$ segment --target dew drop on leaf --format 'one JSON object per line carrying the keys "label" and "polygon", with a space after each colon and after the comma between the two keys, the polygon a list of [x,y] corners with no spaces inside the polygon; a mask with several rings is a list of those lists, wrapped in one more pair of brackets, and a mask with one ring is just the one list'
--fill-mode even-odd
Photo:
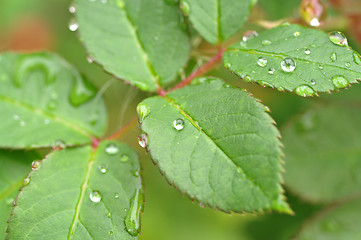
{"label": "dew drop on leaf", "polygon": [[307,55],[311,54],[311,53],[310,49],[306,48],[305,51],[306,56]]}
{"label": "dew drop on leaf", "polygon": [[311,81],[311,85],[315,85],[316,83],[316,82],[313,78]]}
{"label": "dew drop on leaf", "polygon": [[99,171],[103,174],[107,173],[108,167],[107,165],[99,165],[98,167]]}
{"label": "dew drop on leaf", "polygon": [[14,115],[13,116],[14,120],[16,120],[16,121],[20,119],[20,116],[16,114]]}
{"label": "dew drop on leaf", "polygon": [[348,42],[346,36],[341,32],[337,31],[333,31],[333,32],[328,33],[330,41],[336,45],[343,46],[348,46]]}
{"label": "dew drop on leaf", "polygon": [[90,62],[90,64],[94,62],[94,57],[90,55],[89,54],[86,58],[88,62],[89,64]]}
{"label": "dew drop on leaf", "polygon": [[246,75],[242,78],[247,82],[251,82],[252,80],[252,78],[248,75]]}
{"label": "dew drop on leaf", "polygon": [[112,143],[111,143],[107,145],[105,149],[106,153],[110,155],[114,155],[118,153],[119,151],[118,147],[114,144]]}
{"label": "dew drop on leaf", "polygon": [[55,147],[64,148],[66,147],[66,145],[64,141],[62,140],[57,140],[54,145]]}
{"label": "dew drop on leaf", "polygon": [[271,44],[272,42],[268,40],[263,40],[262,43],[263,46],[267,46]]}
{"label": "dew drop on leaf", "polygon": [[353,55],[354,62],[358,65],[361,65],[361,57],[358,53],[354,52]]}
{"label": "dew drop on leaf", "polygon": [[331,79],[331,80],[333,84],[336,88],[344,88],[348,86],[349,85],[349,81],[344,77],[340,75],[336,75],[338,76],[333,76]]}
{"label": "dew drop on leaf", "polygon": [[302,85],[298,87],[297,87],[294,91],[297,95],[305,97],[310,96],[316,95],[316,93],[310,86],[306,85]]}
{"label": "dew drop on leaf", "polygon": [[107,215],[108,218],[111,218],[112,217],[112,213],[108,212]]}
{"label": "dew drop on leaf", "polygon": [[49,119],[44,119],[44,124],[47,125],[51,122],[50,121]]}
{"label": "dew drop on leaf", "polygon": [[29,185],[31,181],[31,179],[32,178],[29,177],[25,178],[23,183],[23,187]]}
{"label": "dew drop on leaf", "polygon": [[150,111],[150,107],[147,103],[141,102],[142,103],[138,104],[137,109],[138,116],[138,120],[140,123],[143,122],[144,119],[149,115]]}
{"label": "dew drop on leaf", "polygon": [[286,58],[281,61],[281,67],[283,71],[288,72],[293,72],[295,70],[296,66],[296,62],[291,58]]}
{"label": "dew drop on leaf", "polygon": [[335,62],[337,59],[337,54],[335,53],[331,53],[330,58],[332,62]]}
{"label": "dew drop on leaf", "polygon": [[268,106],[264,106],[264,111],[267,112],[271,112],[270,108]]}
{"label": "dew drop on leaf", "polygon": [[259,57],[257,61],[257,64],[261,67],[265,67],[266,66],[268,61],[267,60],[267,59],[263,57]]}
{"label": "dew drop on leaf", "polygon": [[350,62],[346,62],[345,65],[347,68],[351,67],[351,63]]}
{"label": "dew drop on leaf", "polygon": [[143,133],[139,134],[138,138],[138,142],[139,144],[142,148],[146,148],[147,146],[147,141],[148,139],[147,134]]}
{"label": "dew drop on leaf", "polygon": [[325,69],[324,68],[324,66],[320,64],[319,66],[318,64],[318,68],[321,70]]}
{"label": "dew drop on leaf", "polygon": [[20,121],[19,125],[22,127],[24,127],[26,124],[26,122],[24,121]]}
{"label": "dew drop on leaf", "polygon": [[124,222],[128,233],[133,236],[137,236],[140,230],[140,214],[142,210],[143,206],[143,195],[141,191],[142,190],[137,190],[135,194],[131,200],[130,201],[130,207],[128,212],[125,218]]}
{"label": "dew drop on leaf", "polygon": [[97,191],[92,191],[89,196],[91,201],[96,203],[100,202],[102,197],[101,198],[101,194]]}
{"label": "dew drop on leaf", "polygon": [[32,162],[31,166],[32,170],[36,170],[40,167],[41,163],[41,161],[40,160],[36,160]]}
{"label": "dew drop on leaf", "polygon": [[296,31],[296,33],[295,31],[293,35],[295,36],[293,37],[297,37],[300,36],[300,32]]}
{"label": "dew drop on leaf", "polygon": [[173,127],[178,131],[182,130],[184,127],[184,120],[180,118],[179,118],[173,121]]}
{"label": "dew drop on leaf", "polygon": [[243,41],[245,42],[258,36],[258,33],[256,31],[250,30],[252,31],[248,31],[245,33],[244,34],[242,38]]}
{"label": "dew drop on leaf", "polygon": [[127,154],[123,154],[120,156],[120,160],[123,162],[127,162],[129,160],[129,156]]}
{"label": "dew drop on leaf", "polygon": [[119,199],[119,197],[120,197],[118,193],[115,193],[114,195],[115,199]]}
{"label": "dew drop on leaf", "polygon": [[78,23],[75,19],[71,19],[68,26],[69,30],[74,32],[75,31],[79,28],[79,24]]}
{"label": "dew drop on leaf", "polygon": [[189,16],[191,12],[190,6],[188,2],[189,1],[183,0],[181,0],[180,5],[180,7],[181,9],[184,14],[184,15]]}
{"label": "dew drop on leaf", "polygon": [[274,68],[270,68],[268,71],[269,74],[272,75],[275,73],[275,69]]}
{"label": "dew drop on leaf", "polygon": [[76,9],[75,5],[72,4],[69,8],[69,12],[73,14],[76,12]]}

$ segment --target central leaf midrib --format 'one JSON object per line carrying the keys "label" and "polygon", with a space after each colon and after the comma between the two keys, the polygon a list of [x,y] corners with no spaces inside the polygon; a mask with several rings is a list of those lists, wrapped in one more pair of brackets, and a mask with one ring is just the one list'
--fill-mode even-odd
{"label": "central leaf midrib", "polygon": [[179,110],[181,114],[189,120],[194,127],[208,137],[211,142],[228,158],[237,169],[238,167],[242,169],[242,171],[248,180],[249,181],[264,194],[265,197],[268,198],[268,196],[261,186],[254,182],[253,180],[246,172],[242,167],[237,165],[229,155],[225,152],[223,150],[220,146],[218,146],[210,136],[201,129],[201,128],[196,122],[185,110],[181,108],[179,104],[176,103],[174,99],[170,98],[167,94],[167,96],[164,96],[164,97],[171,105]]}
{"label": "central leaf midrib", "polygon": [[66,120],[60,117],[46,112],[38,108],[36,108],[23,102],[4,96],[0,96],[0,100],[4,102],[8,103],[16,107],[20,107],[24,109],[28,110],[40,116],[51,119],[54,121],[59,123],[74,130],[87,137],[91,138],[93,135],[87,131],[83,129],[78,126],[66,121]]}

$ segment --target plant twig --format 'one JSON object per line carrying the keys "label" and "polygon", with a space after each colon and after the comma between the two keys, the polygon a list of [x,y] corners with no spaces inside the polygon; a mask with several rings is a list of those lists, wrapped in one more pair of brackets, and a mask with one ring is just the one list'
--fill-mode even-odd
{"label": "plant twig", "polygon": [[114,140],[118,139],[135,126],[138,121],[137,117],[135,117],[125,125],[111,135],[106,138],[106,140]]}

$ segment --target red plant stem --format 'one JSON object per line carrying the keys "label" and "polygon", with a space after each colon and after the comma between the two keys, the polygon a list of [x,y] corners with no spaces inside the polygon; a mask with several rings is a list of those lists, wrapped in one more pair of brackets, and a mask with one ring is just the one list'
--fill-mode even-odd
{"label": "red plant stem", "polygon": [[138,121],[137,117],[135,117],[125,125],[118,130],[114,133],[106,138],[108,140],[114,140],[118,139],[126,133],[135,126]]}
{"label": "red plant stem", "polygon": [[181,82],[171,89],[165,92],[166,91],[160,91],[157,93],[161,96],[164,96],[165,94],[174,90],[177,89],[181,88],[191,83],[193,79],[206,73],[217,65],[218,65],[220,61],[221,61],[223,56],[224,50],[225,49],[221,48],[220,49],[217,55],[216,55],[212,58],[206,63],[198,69],[192,73],[186,78]]}
{"label": "red plant stem", "polygon": [[100,142],[100,139],[96,138],[97,137],[92,137],[92,148],[95,150],[98,146]]}

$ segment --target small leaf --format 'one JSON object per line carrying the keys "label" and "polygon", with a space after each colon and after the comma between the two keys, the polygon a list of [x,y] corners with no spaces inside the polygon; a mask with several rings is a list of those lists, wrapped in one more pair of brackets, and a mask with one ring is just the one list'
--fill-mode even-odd
{"label": "small leaf", "polygon": [[179,9],[173,4],[168,4],[163,0],[116,0],[100,1],[76,0],[76,15],[79,26],[80,39],[84,42],[86,48],[89,54],[108,71],[118,77],[130,82],[142,90],[147,91],[155,91],[158,86],[166,85],[175,79],[179,69],[183,67],[187,60],[190,48],[187,35],[181,27],[181,15]]}
{"label": "small leaf", "polygon": [[[110,141],[102,142],[94,152],[90,146],[74,148],[69,148],[53,152],[44,159],[39,168],[28,175],[29,182],[18,195],[12,217],[9,221],[8,234],[8,239],[118,239],[136,239],[135,235],[139,232],[139,214],[142,209],[143,204],[141,180],[139,174],[140,169],[136,153],[126,145]],[[121,161],[124,155],[128,156],[127,161]],[[119,150],[108,152],[109,148]],[[128,216],[129,211],[132,211],[132,216]],[[126,224],[130,221],[133,225]]]}
{"label": "small leaf", "polygon": [[293,191],[303,198],[313,202],[332,202],[354,194],[361,193],[361,147],[360,149],[361,138],[359,127],[361,116],[359,108],[355,107],[334,104],[333,106],[325,106],[321,105],[308,110],[303,114],[286,125],[282,132],[285,145],[286,165],[285,164],[286,171],[285,175],[286,185]]}
{"label": "small leaf", "polygon": [[279,134],[270,116],[264,112],[264,106],[245,92],[238,89],[230,88],[220,80],[200,78],[195,80],[192,85],[172,92],[163,97],[158,96],[146,99],[141,103],[149,106],[150,112],[141,124],[140,144],[150,150],[151,157],[171,184],[173,184],[182,192],[213,208],[218,208],[226,212],[259,211],[263,209],[274,209],[284,212],[291,212],[282,196],[282,189],[280,185],[281,157]]}
{"label": "small leaf", "polygon": [[241,29],[249,14],[254,4],[255,0],[235,0],[231,1],[219,0],[181,0],[181,7],[186,15],[189,15],[189,18],[197,31],[209,42],[214,44],[223,42],[225,40],[231,37]]}
{"label": "small leaf", "polygon": [[358,199],[336,206],[328,208],[321,212],[317,215],[308,221],[294,239],[301,240],[313,239],[324,240],[353,240],[361,238],[361,207],[360,209],[361,201],[359,197]]}
{"label": "small leaf", "polygon": [[[288,90],[304,97],[309,96],[317,95],[317,92],[327,92],[347,87],[351,83],[355,83],[361,79],[361,64],[357,61],[359,54],[353,51],[347,44],[347,39],[339,39],[339,41],[335,42],[334,32],[329,35],[318,30],[305,28],[298,25],[292,25],[284,24],[284,25],[263,32],[257,37],[231,46],[224,55],[225,66],[232,71],[245,80],[250,81],[281,90]],[[338,34],[338,38],[343,34]]]}
{"label": "small leaf", "polygon": [[100,136],[104,133],[106,126],[106,109],[102,98],[95,98],[96,88],[88,82],[71,66],[62,59],[54,54],[44,52],[29,54],[6,54],[0,55],[0,114],[2,118],[0,128],[0,147],[15,148],[23,148],[46,147],[57,145],[71,145],[89,143],[92,136]]}
{"label": "small leaf", "polygon": [[12,208],[12,205],[18,193],[18,191],[23,182],[24,179],[30,170],[32,161],[37,159],[40,157],[37,153],[33,152],[16,151],[0,150],[0,239],[4,239],[7,226],[6,221],[9,219]]}

